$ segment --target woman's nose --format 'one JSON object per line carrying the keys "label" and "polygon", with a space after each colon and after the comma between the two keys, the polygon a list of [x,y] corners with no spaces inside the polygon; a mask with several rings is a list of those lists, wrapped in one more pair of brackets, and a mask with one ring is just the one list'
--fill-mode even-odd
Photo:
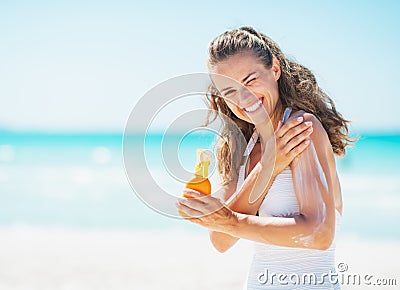
{"label": "woman's nose", "polygon": [[247,107],[253,104],[257,101],[257,97],[248,89],[244,87],[244,88],[241,89],[239,93],[238,105],[243,108]]}

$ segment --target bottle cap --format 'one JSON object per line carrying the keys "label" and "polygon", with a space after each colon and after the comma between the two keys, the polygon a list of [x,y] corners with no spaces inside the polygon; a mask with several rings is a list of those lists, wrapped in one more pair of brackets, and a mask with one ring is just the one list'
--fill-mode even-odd
{"label": "bottle cap", "polygon": [[212,154],[209,150],[205,149],[197,149],[197,162],[198,162],[195,169],[195,174],[202,176],[205,178],[209,177],[208,176],[208,168],[210,164],[212,156]]}
{"label": "bottle cap", "polygon": [[200,162],[205,162],[209,164],[211,160],[212,156],[212,154],[209,150],[205,149],[197,149],[197,161]]}

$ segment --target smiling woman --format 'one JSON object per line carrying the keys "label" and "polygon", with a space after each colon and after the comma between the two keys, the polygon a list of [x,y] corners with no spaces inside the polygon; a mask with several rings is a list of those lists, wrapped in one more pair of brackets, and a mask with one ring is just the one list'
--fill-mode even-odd
{"label": "smiling woman", "polygon": [[[220,144],[217,156],[219,172],[223,181],[224,201],[212,196],[205,196],[193,191],[185,191],[192,198],[180,200],[177,206],[185,214],[185,218],[209,229],[211,241],[217,250],[223,252],[232,247],[240,237],[256,242],[256,250],[248,277],[247,289],[282,289],[339,289],[339,285],[328,279],[328,273],[334,273],[335,235],[342,210],[342,200],[339,180],[337,175],[334,154],[343,155],[350,140],[347,133],[347,121],[336,111],[333,101],[319,88],[312,72],[303,66],[287,59],[273,40],[249,27],[243,27],[222,34],[212,41],[209,47],[209,70],[212,81],[208,98],[210,108],[209,123],[213,112],[224,121],[227,117],[239,127],[248,142],[247,149],[243,150],[227,124],[222,128],[222,136],[226,137]],[[283,284],[273,280],[258,279],[267,272],[286,276],[311,273],[322,278],[318,283],[293,286],[285,280]],[[281,122],[286,106],[294,111],[285,124]],[[247,152],[249,158],[242,158],[243,152]]]}

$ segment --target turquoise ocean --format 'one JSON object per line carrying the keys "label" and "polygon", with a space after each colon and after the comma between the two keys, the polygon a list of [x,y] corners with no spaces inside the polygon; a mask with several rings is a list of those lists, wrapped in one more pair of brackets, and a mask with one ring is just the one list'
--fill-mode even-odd
{"label": "turquoise ocean", "polygon": [[[25,226],[55,228],[104,229],[122,229],[143,231],[198,230],[195,225],[159,214],[144,204],[131,188],[125,173],[122,153],[123,133],[58,134],[0,131],[0,227]],[[344,202],[344,211],[341,228],[341,234],[372,239],[399,240],[400,236],[397,223],[400,218],[400,133],[383,135],[368,133],[360,133],[358,142],[350,149],[345,157],[337,158],[337,164]],[[162,140],[164,148],[172,148],[171,152],[177,152],[178,158],[184,168],[190,169],[195,165],[196,148],[213,148],[213,136],[209,134],[182,136],[178,134],[165,136],[155,133],[147,135],[146,144],[147,168],[142,169],[152,171],[155,179],[178,195],[183,185],[170,182],[157,148]],[[139,135],[137,141],[138,150],[142,149]]]}

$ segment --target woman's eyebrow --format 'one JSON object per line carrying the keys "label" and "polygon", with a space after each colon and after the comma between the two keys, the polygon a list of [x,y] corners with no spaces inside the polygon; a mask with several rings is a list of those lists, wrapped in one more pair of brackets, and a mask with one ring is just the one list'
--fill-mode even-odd
{"label": "woman's eyebrow", "polygon": [[[242,83],[245,83],[247,80],[249,78],[254,74],[257,72],[252,72],[250,73],[249,73],[246,77],[242,79]],[[226,90],[230,89],[233,87],[228,87],[226,88],[225,88],[220,91],[221,93]]]}

